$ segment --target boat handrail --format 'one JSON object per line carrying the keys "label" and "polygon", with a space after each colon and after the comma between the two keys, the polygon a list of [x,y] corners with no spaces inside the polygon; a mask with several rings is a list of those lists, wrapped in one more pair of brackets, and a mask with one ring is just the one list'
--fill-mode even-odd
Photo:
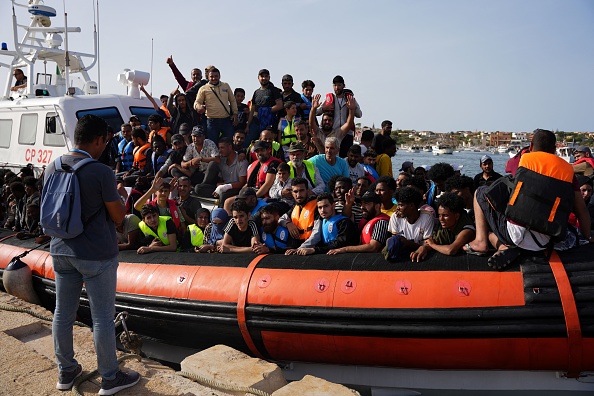
{"label": "boat handrail", "polygon": [[53,33],[63,33],[67,32],[80,33],[82,28],[78,27],[67,27],[69,28],[61,27],[33,27],[26,25],[21,25],[19,24],[18,26],[30,32]]}
{"label": "boat handrail", "polygon": [[57,104],[53,104],[54,110],[56,114],[55,118],[56,117],[60,126],[64,140],[67,150],[70,150],[70,148],[68,144],[68,140],[67,138],[65,129],[63,124],[61,118],[60,114],[58,110],[59,106]]}

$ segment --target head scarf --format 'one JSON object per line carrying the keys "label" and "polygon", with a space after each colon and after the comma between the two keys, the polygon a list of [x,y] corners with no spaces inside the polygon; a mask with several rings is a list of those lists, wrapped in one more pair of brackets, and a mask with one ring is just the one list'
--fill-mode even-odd
{"label": "head scarf", "polygon": [[[223,239],[224,235],[224,230],[227,224],[229,219],[229,215],[225,210],[221,208],[216,208],[218,209],[213,210],[211,216],[211,223],[212,227],[209,239],[207,242],[209,244],[213,244],[217,241]],[[219,224],[215,224],[214,220],[218,218],[223,221]]]}

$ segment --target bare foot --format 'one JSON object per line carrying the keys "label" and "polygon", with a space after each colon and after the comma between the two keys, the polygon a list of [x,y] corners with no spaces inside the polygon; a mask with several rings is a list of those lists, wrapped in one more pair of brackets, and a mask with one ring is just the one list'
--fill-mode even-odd
{"label": "bare foot", "polygon": [[487,253],[489,249],[488,243],[486,242],[487,241],[483,242],[476,240],[474,240],[470,242],[465,246],[463,248],[466,252],[471,251],[481,253]]}

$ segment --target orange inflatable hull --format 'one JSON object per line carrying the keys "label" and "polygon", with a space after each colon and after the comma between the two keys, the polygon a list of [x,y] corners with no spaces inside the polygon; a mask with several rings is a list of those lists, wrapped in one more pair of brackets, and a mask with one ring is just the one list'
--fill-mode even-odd
{"label": "orange inflatable hull", "polygon": [[[587,247],[552,257],[549,264],[543,257],[523,255],[516,266],[501,272],[491,270],[483,258],[461,255],[454,257],[435,255],[422,263],[387,263],[380,254],[352,254],[308,257],[201,254],[185,253],[138,255],[134,252],[121,252],[116,301],[117,311],[129,311],[128,327],[135,332],[164,343],[198,350],[221,342],[265,359],[409,368],[450,369],[548,370],[566,371],[572,376],[594,369],[594,264],[591,259],[594,247]],[[21,259],[32,268],[35,289],[48,307],[53,307],[55,291],[54,276],[49,253],[38,248]],[[8,239],[0,242],[0,269],[4,269],[13,257],[35,246],[31,242]],[[86,296],[83,290],[79,315],[83,321],[90,321]]]}

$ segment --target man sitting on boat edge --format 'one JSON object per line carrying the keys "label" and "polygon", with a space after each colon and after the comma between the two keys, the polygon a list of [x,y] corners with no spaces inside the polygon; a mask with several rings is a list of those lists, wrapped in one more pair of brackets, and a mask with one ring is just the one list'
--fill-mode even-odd
{"label": "man sitting on boat edge", "polygon": [[231,219],[225,228],[225,233],[221,244],[217,246],[218,253],[251,253],[254,246],[260,242],[259,232],[256,223],[249,219],[250,210],[245,200],[241,199],[234,202],[231,207],[232,215]]}
{"label": "man sitting on boat edge", "polygon": [[334,206],[334,200],[331,194],[327,193],[322,193],[317,198],[317,208],[321,218],[315,221],[313,230],[311,236],[297,249],[290,249],[286,251],[285,255],[308,255],[316,253],[326,253],[331,250],[345,246],[352,246],[358,244],[358,237],[356,228],[353,222],[348,218],[341,215],[337,215]]}
{"label": "man sitting on boat edge", "polygon": [[280,211],[279,207],[274,202],[265,206],[260,209],[260,216],[262,224],[262,233],[261,235],[262,243],[256,243],[252,248],[253,252],[257,254],[276,253],[284,253],[289,249],[297,247],[300,243],[299,239],[294,239],[289,232],[287,228],[279,225]]}
{"label": "man sitting on boat edge", "polygon": [[[367,191],[361,198],[361,206],[364,218],[360,221],[364,224],[361,233],[361,244],[353,246],[346,246],[339,248],[329,250],[327,254],[331,255],[345,253],[359,253],[370,252],[368,253],[380,252],[384,247],[389,236],[388,227],[390,217],[381,212],[382,198],[373,191]],[[346,195],[353,195],[353,190]]]}
{"label": "man sitting on boat edge", "polygon": [[[505,182],[508,178],[501,178],[489,187],[481,186],[475,193],[474,206],[476,225],[476,238],[464,247],[467,252],[487,253],[490,243],[498,250],[489,260],[489,264],[496,269],[501,269],[513,262],[520,254],[520,248],[532,251],[541,251],[549,247],[552,236],[563,238],[572,205],[579,221],[582,235],[590,241],[590,219],[571,165],[555,155],[556,138],[552,131],[536,129],[530,147],[530,152],[522,155],[516,175],[513,194],[509,191]],[[553,192],[553,197],[544,202],[542,198],[551,196]]]}
{"label": "man sitting on boat edge", "polygon": [[175,225],[169,216],[160,216],[158,208],[151,204],[145,204],[141,209],[142,221],[138,224],[143,235],[141,238],[141,245],[145,245],[138,248],[137,253],[142,254],[154,252],[176,252],[178,245],[177,233]]}

